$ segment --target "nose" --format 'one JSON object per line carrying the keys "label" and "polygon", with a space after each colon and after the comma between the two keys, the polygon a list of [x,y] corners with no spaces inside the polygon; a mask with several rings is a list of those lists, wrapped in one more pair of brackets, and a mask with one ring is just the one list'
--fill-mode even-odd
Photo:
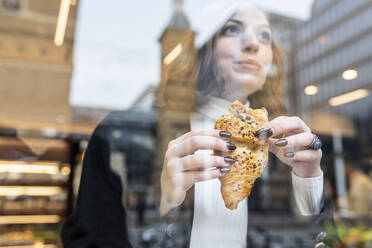
{"label": "nose", "polygon": [[243,51],[253,53],[257,53],[259,50],[259,41],[256,34],[255,33],[251,28],[248,28],[244,33],[244,34],[242,38],[242,45]]}

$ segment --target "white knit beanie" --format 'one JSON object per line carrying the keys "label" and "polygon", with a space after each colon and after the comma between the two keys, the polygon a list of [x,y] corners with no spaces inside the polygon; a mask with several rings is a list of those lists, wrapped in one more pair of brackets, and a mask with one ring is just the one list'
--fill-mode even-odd
{"label": "white knit beanie", "polygon": [[196,12],[198,12],[193,20],[191,20],[193,29],[197,33],[195,43],[197,48],[200,48],[206,44],[217,32],[239,9],[246,6],[250,7],[254,6],[247,0],[204,0],[205,4]]}

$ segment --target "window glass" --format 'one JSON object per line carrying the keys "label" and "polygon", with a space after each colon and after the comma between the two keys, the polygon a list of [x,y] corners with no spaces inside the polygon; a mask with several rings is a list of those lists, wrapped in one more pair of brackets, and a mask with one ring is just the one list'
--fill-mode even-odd
{"label": "window glass", "polygon": [[68,248],[83,247],[180,247],[370,247],[372,243],[372,125],[371,0],[348,1],[318,0],[255,1],[215,0],[188,1],[178,0],[156,1],[0,0],[0,247]]}

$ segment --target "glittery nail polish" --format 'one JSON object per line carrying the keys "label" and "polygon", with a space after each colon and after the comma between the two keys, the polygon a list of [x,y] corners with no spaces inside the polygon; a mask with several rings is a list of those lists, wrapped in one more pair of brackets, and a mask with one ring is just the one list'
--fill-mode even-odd
{"label": "glittery nail polish", "polygon": [[285,139],[280,139],[274,143],[276,144],[274,145],[281,147],[283,147],[287,145],[288,143],[289,142]]}
{"label": "glittery nail polish", "polygon": [[225,157],[224,159],[225,163],[232,164],[238,161],[230,157]]}
{"label": "glittery nail polish", "polygon": [[228,149],[231,150],[235,150],[236,148],[237,147],[233,144],[229,142],[226,143]]}
{"label": "glittery nail polish", "polygon": [[295,154],[293,153],[295,152],[287,152],[283,155],[288,158],[293,158]]}
{"label": "glittery nail polish", "polygon": [[229,132],[225,131],[220,131],[219,134],[221,137],[225,138],[229,138],[233,135]]}
{"label": "glittery nail polish", "polygon": [[230,168],[221,168],[220,171],[222,173],[226,173],[230,171]]}

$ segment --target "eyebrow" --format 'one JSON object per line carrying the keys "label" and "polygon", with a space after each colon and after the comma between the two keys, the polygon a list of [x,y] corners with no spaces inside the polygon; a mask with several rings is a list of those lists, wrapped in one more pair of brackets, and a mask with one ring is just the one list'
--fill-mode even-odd
{"label": "eyebrow", "polygon": [[[230,19],[226,22],[230,22],[230,21],[238,24],[244,26],[244,23],[243,22],[236,19]],[[270,28],[271,30],[271,25],[267,24],[263,24],[258,26]]]}
{"label": "eyebrow", "polygon": [[228,21],[234,22],[240,25],[243,25],[243,22],[240,21],[235,19],[229,19]]}

